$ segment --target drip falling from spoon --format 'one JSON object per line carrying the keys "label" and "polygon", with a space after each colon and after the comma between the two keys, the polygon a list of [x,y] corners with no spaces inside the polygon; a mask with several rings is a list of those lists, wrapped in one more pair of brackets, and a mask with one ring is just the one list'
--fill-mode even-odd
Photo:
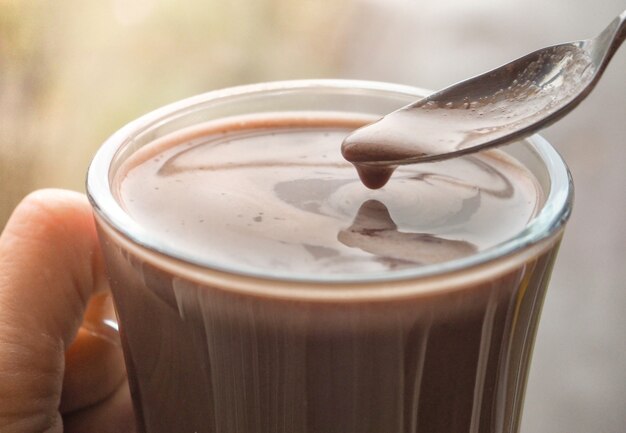
{"label": "drip falling from spoon", "polygon": [[342,153],[345,159],[354,164],[364,185],[373,190],[384,186],[398,166],[446,159],[519,140],[555,122],[573,110],[594,88],[609,62],[626,37],[626,11],[624,11],[596,38],[551,46],[534,52],[486,73],[450,86],[389,114],[377,121],[353,132],[342,142]]}

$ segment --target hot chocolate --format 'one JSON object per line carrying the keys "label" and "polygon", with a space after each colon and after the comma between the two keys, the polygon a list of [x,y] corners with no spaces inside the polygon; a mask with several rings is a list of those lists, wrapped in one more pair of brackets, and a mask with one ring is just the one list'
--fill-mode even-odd
{"label": "hot chocolate", "polygon": [[245,117],[211,123],[168,138],[135,154],[126,164],[117,180],[119,199],[128,214],[169,244],[175,245],[202,262],[225,268],[264,273],[275,271],[302,275],[374,273],[446,261],[490,248],[522,231],[542,203],[543,192],[531,173],[516,161],[502,152],[495,151],[439,163],[399,168],[394,182],[381,191],[369,191],[361,185],[352,166],[342,158],[339,144],[360,122],[356,119],[325,117],[299,118],[276,114],[271,117]]}
{"label": "hot chocolate", "polygon": [[401,168],[387,187],[373,192],[362,186],[352,166],[341,158],[338,144],[363,120],[333,114],[297,117],[278,114],[218,121],[168,135],[135,152],[118,171],[113,183],[120,205],[166,250],[181,252],[179,259],[157,254],[131,242],[105,224],[99,224],[122,332],[130,383],[141,433],[498,433],[515,431],[539,308],[556,252],[557,238],[534,246],[523,254],[493,260],[491,264],[432,276],[416,283],[403,272],[434,263],[446,263],[484,251],[519,234],[542,205],[543,194],[532,174],[514,159],[499,151],[434,164]]}

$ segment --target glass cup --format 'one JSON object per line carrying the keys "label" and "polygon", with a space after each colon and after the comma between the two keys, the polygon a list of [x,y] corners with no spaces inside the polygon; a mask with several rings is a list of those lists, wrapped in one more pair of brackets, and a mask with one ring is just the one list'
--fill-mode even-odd
{"label": "glass cup", "polygon": [[[112,183],[119,166],[139,149],[172,132],[218,118],[265,112],[330,111],[380,116],[416,100],[427,92],[416,88],[383,83],[335,80],[311,80],[260,84],[215,91],[174,103],[144,116],[126,126],[109,138],[97,153],[89,169],[87,187],[106,260],[139,431],[143,433],[461,433],[513,433],[518,432],[527,375],[542,302],[563,230],[571,209],[573,191],[568,169],[555,150],[538,135],[505,147],[505,151],[515,157],[535,175],[546,195],[545,203],[523,231],[492,248],[448,262],[374,276],[320,275],[316,278],[278,271],[254,272],[211,263],[175,245],[168,245],[131,218],[115,198]],[[114,321],[90,318],[90,327],[102,333],[118,326]]]}

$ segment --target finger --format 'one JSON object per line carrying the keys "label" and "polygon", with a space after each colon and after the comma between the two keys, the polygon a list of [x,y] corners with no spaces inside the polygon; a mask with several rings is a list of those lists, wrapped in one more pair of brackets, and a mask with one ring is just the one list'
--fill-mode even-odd
{"label": "finger", "polygon": [[64,423],[65,433],[134,433],[136,430],[129,391],[127,383],[124,381],[120,387],[108,398],[97,405],[84,409],[69,416],[64,417]]}
{"label": "finger", "polygon": [[113,318],[115,314],[109,293],[104,292],[92,296],[85,312],[83,323],[75,339],[65,355],[65,371],[60,408],[61,413],[68,413],[94,404],[112,394],[125,377],[125,371],[120,343],[117,335],[112,333],[105,320]]}
{"label": "finger", "polygon": [[60,402],[65,352],[78,330],[87,301],[91,295],[104,286],[103,266],[90,207],[83,195],[66,191],[44,190],[31,194],[16,208],[0,238],[0,431],[60,431],[57,409]]}
{"label": "finger", "polygon": [[63,388],[59,410],[64,414],[76,411],[95,404],[110,396],[120,385],[125,378],[125,372],[122,353],[119,346],[101,337],[81,328],[78,333],[76,338],[65,355],[65,374],[63,380]]}

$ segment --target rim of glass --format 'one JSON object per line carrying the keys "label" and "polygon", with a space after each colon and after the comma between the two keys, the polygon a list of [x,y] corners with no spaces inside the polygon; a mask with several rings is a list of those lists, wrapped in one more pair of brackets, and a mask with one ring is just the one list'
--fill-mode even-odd
{"label": "rim of glass", "polygon": [[111,189],[111,165],[119,150],[143,133],[173,118],[194,112],[206,105],[231,98],[279,91],[316,90],[362,90],[368,92],[380,92],[420,98],[429,93],[422,88],[384,82],[335,79],[278,81],[238,86],[212,91],[184,99],[164,106],[146,114],[125,125],[107,139],[97,151],[88,169],[86,184],[87,195],[95,211],[105,222],[130,241],[155,253],[208,269],[234,275],[274,280],[313,283],[357,283],[428,278],[476,267],[513,254],[549,238],[563,227],[570,215],[573,196],[573,186],[570,173],[560,154],[542,137],[536,134],[525,139],[528,145],[539,156],[549,175],[550,189],[542,209],[525,228],[515,236],[501,243],[472,255],[451,261],[401,270],[362,274],[341,274],[313,275],[282,271],[237,269],[236,265],[229,266],[208,260],[204,261],[182,251],[175,250],[154,236],[126,213],[115,198]]}

